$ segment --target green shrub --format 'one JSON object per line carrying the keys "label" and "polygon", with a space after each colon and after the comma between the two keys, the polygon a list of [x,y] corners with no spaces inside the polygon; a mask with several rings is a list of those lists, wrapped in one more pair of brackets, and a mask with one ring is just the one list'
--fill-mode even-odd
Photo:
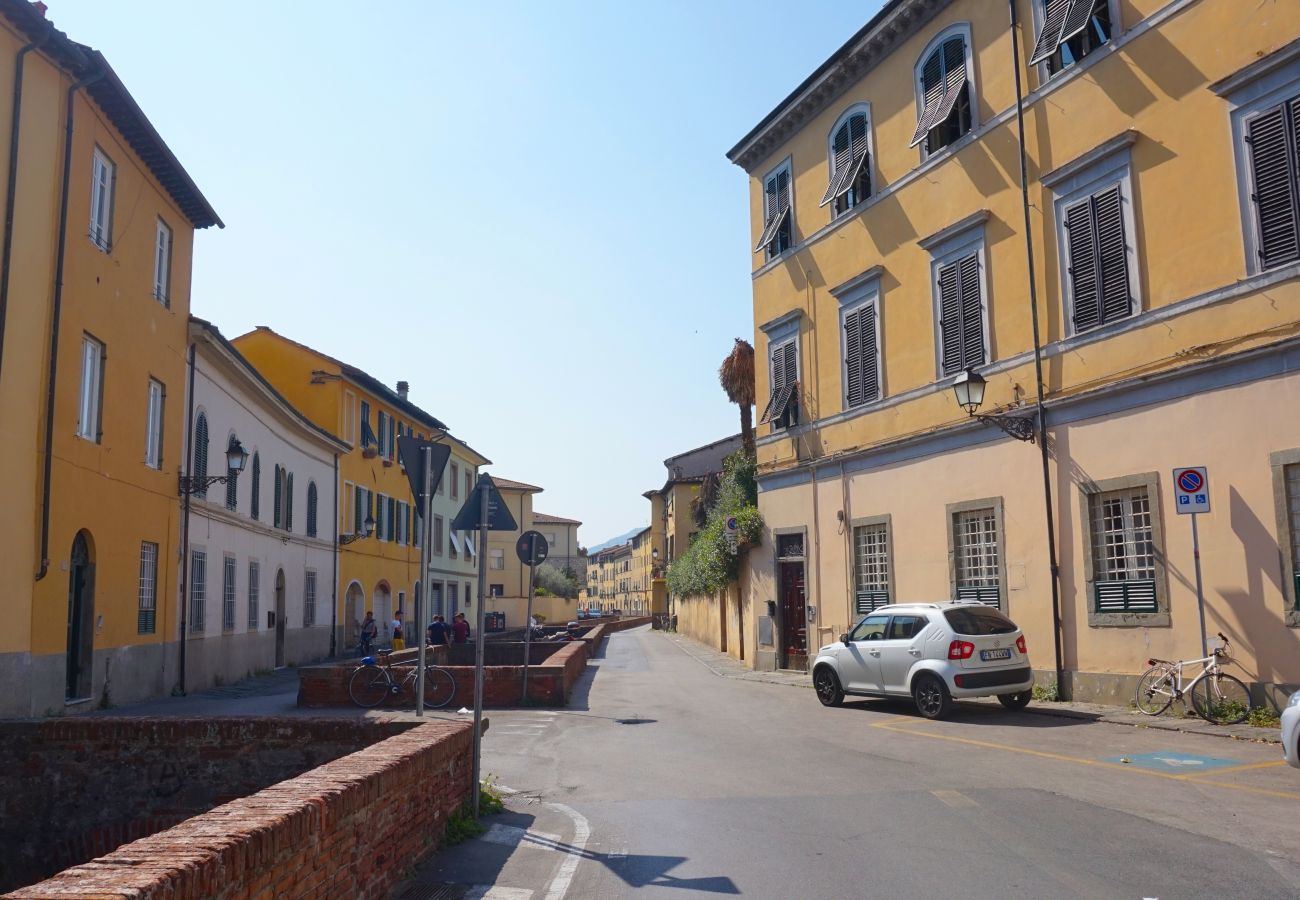
{"label": "green shrub", "polygon": [[574,574],[569,570],[562,571],[548,563],[544,563],[536,569],[535,592],[538,596],[555,596],[571,599],[576,598],[582,586]]}
{"label": "green shrub", "polygon": [[[757,508],[756,461],[741,450],[726,459],[714,506],[708,511],[705,524],[687,550],[670,565],[667,575],[668,588],[674,593],[685,597],[713,594],[735,581],[738,573],[740,555],[744,548],[760,543],[764,524]],[[725,519],[734,515],[737,520],[736,546],[726,539]]]}

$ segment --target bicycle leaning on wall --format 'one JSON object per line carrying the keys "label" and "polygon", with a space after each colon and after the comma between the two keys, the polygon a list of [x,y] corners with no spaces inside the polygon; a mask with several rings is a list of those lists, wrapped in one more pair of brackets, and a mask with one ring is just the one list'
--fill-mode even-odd
{"label": "bicycle leaning on wall", "polygon": [[[1249,690],[1240,680],[1221,671],[1221,664],[1229,661],[1228,639],[1219,632],[1220,646],[1215,647],[1208,657],[1175,661],[1148,659],[1149,668],[1142,676],[1138,684],[1135,700],[1139,712],[1154,716],[1163,713],[1176,698],[1185,702],[1189,694],[1196,714],[1214,724],[1227,725],[1240,723],[1248,717],[1251,705]],[[1183,668],[1202,663],[1202,671],[1184,685]]]}
{"label": "bicycle leaning on wall", "polygon": [[[379,661],[369,656],[364,658],[349,680],[349,694],[354,703],[363,708],[377,707],[390,697],[399,695],[408,684],[413,696],[418,675],[418,669],[413,660],[404,676],[394,673],[390,650],[379,650]],[[451,673],[445,669],[428,664],[425,671],[424,692],[424,706],[430,708],[443,708],[453,700],[456,690],[456,683]]]}

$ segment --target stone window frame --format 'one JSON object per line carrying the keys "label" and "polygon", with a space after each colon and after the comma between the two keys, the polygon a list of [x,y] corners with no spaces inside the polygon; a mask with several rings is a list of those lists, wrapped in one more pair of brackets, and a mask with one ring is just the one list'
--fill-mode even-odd
{"label": "stone window frame", "polygon": [[886,540],[887,588],[891,604],[898,603],[895,557],[895,534],[892,523],[892,514],[886,513],[870,516],[855,517],[850,520],[848,533],[849,539],[848,563],[850,572],[850,595],[848,599],[848,609],[851,619],[856,618],[857,570],[857,549],[855,532],[858,527],[884,525],[886,530]]}
{"label": "stone window frame", "polygon": [[1290,465],[1300,465],[1300,448],[1294,448],[1270,453],[1270,462],[1279,551],[1278,557],[1282,583],[1283,611],[1284,622],[1289,627],[1300,627],[1300,599],[1297,595],[1296,574],[1291,568],[1290,549],[1293,538],[1287,502],[1284,467]]}
{"label": "stone window frame", "polygon": [[1003,496],[999,495],[946,504],[945,509],[945,525],[948,547],[948,562],[950,597],[955,603],[957,599],[957,567],[955,525],[956,516],[961,513],[992,508],[994,512],[998,553],[998,585],[999,589],[998,608],[1003,613],[1009,612],[1005,521]]}
{"label": "stone window frame", "polygon": [[[1078,492],[1083,538],[1084,597],[1089,627],[1170,627],[1171,623],[1163,519],[1159,473],[1152,471],[1080,483]],[[1145,487],[1148,495],[1152,517],[1152,535],[1157,611],[1153,613],[1099,613],[1095,611],[1094,594],[1095,568],[1093,538],[1092,497],[1097,494]]]}

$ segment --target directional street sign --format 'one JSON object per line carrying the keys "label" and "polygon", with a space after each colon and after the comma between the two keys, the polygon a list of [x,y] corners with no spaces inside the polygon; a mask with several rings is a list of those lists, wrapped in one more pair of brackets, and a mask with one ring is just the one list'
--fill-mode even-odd
{"label": "directional street sign", "polygon": [[524,565],[533,566],[540,565],[547,557],[549,548],[545,538],[539,531],[531,530],[522,534],[517,541],[516,548],[518,557]]}
{"label": "directional street sign", "polygon": [[488,487],[488,530],[514,531],[518,527],[497,488],[489,475],[481,474],[478,482],[465,504],[452,522],[451,529],[461,531],[478,531],[480,524],[480,509],[481,485],[486,480]]}
{"label": "directional street sign", "polygon": [[424,516],[423,503],[419,502],[422,496],[425,468],[421,453],[423,448],[430,447],[432,456],[431,465],[433,474],[430,492],[436,491],[451,452],[450,446],[418,439],[412,436],[403,436],[398,439],[398,454],[410,484],[413,496],[417,502],[414,504],[417,515]]}
{"label": "directional street sign", "polygon": [[1207,467],[1184,467],[1173,470],[1174,489],[1176,501],[1176,512],[1180,514],[1209,513],[1210,507]]}

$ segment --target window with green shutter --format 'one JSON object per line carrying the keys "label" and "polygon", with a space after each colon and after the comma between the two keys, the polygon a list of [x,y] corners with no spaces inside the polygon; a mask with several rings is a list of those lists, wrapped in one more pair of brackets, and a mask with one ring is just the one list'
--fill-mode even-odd
{"label": "window with green shutter", "polygon": [[1245,138],[1249,152],[1250,175],[1252,182],[1250,198],[1255,214],[1257,251],[1262,269],[1269,269],[1300,260],[1300,95],[1252,116],[1247,122]]}

